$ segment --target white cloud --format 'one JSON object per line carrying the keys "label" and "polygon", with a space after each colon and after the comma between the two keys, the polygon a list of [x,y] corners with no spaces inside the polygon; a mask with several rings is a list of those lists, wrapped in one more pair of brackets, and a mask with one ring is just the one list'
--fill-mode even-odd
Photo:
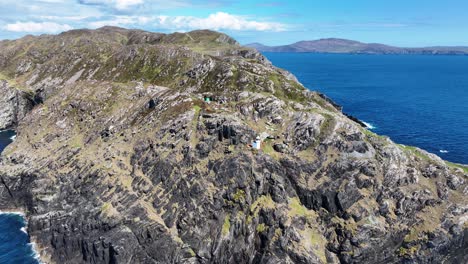
{"label": "white cloud", "polygon": [[130,8],[130,7],[140,5],[144,3],[144,0],[80,0],[79,2],[83,4],[92,5],[103,5],[112,6],[117,9],[120,10],[124,10]]}
{"label": "white cloud", "polygon": [[60,3],[64,3],[64,0],[38,0],[38,2],[49,3],[54,3],[52,4]]}
{"label": "white cloud", "polygon": [[123,16],[118,16],[113,19],[109,20],[103,20],[91,22],[89,23],[89,27],[93,28],[97,28],[105,26],[126,26],[133,25],[137,24],[137,17]]}
{"label": "white cloud", "polygon": [[115,3],[116,1],[115,5],[117,9],[127,9],[129,7],[142,4],[145,1],[141,0],[116,0]]}
{"label": "white cloud", "polygon": [[97,16],[82,15],[70,16],[55,16],[45,15],[43,16],[35,16],[35,18],[40,18],[38,19],[44,20],[67,21],[65,20],[77,21],[86,20],[84,19],[93,18]]}
{"label": "white cloud", "polygon": [[55,33],[72,29],[71,25],[65,24],[61,24],[50,22],[15,22],[17,23],[8,24],[4,26],[4,30],[15,32],[46,33]]}
{"label": "white cloud", "polygon": [[152,26],[156,28],[171,30],[182,30],[203,29],[222,30],[245,31],[285,31],[288,27],[287,25],[279,23],[250,20],[248,17],[240,16],[222,12],[218,12],[209,15],[208,17],[204,18],[189,16],[117,16],[113,19],[92,22],[88,25],[93,28],[101,27],[107,25],[117,26],[148,25]]}
{"label": "white cloud", "polygon": [[183,17],[178,17],[172,21],[169,19],[174,26],[184,27],[185,26],[189,26],[189,28],[205,28],[217,30],[223,29],[245,31],[284,31],[286,27],[285,25],[279,23],[269,22],[262,22],[251,20],[241,16],[232,15],[227,13],[222,12],[218,12],[208,16],[207,18]]}

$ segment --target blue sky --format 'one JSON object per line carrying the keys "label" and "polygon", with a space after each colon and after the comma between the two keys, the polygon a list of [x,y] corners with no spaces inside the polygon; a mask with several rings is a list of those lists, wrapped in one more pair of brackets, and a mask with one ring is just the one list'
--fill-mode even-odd
{"label": "blue sky", "polygon": [[259,42],[271,45],[289,44],[301,40],[308,40],[331,37],[345,38],[368,42],[376,42],[402,46],[459,45],[468,46],[468,1],[462,0],[332,0],[285,1],[281,0],[264,1],[260,0],[243,1],[225,0],[57,0],[0,0],[0,39],[13,39],[29,34],[53,34],[76,28],[96,28],[106,25],[110,25],[161,32],[187,31],[195,29],[207,28],[224,32],[232,36],[242,43]]}

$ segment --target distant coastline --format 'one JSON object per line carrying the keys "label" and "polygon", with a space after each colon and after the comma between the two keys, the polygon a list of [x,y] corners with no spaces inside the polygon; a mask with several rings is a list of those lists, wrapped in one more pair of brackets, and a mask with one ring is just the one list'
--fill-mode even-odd
{"label": "distant coastline", "polygon": [[416,48],[410,48],[398,47],[376,43],[365,43],[352,40],[332,38],[323,39],[308,41],[300,41],[289,45],[273,46],[269,46],[258,43],[247,44],[246,47],[254,48],[261,52],[273,52],[284,53],[288,52],[295,53],[323,53],[346,54],[382,54],[405,55],[449,55],[468,56],[468,47],[460,46],[450,47],[440,46]]}

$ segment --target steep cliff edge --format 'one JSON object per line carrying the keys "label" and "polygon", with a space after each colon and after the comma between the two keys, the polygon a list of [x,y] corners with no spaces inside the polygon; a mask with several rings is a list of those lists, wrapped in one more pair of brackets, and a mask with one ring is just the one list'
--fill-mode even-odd
{"label": "steep cliff edge", "polygon": [[[288,72],[275,68],[262,55],[251,49],[242,47],[226,35],[209,31],[198,31],[166,35],[135,30],[106,27],[96,30],[74,30],[54,36],[26,37],[18,40],[0,42],[0,71],[6,80],[0,87],[13,87],[24,92],[32,103],[30,112],[16,119],[17,140],[2,152],[0,163],[0,209],[22,208],[27,212],[28,231],[41,248],[41,254],[52,262],[63,263],[415,263],[461,263],[467,261],[468,237],[468,168],[444,162],[437,157],[416,148],[395,144],[390,139],[373,134],[346,117],[334,104],[318,93],[308,91]],[[261,150],[252,149],[249,145],[258,136],[264,138]]]}
{"label": "steep cliff edge", "polygon": [[12,84],[4,79],[2,81],[2,77],[0,74],[0,130],[7,129],[15,127],[22,118],[32,109],[34,105],[34,101],[31,94],[21,90],[14,87],[14,81]]}

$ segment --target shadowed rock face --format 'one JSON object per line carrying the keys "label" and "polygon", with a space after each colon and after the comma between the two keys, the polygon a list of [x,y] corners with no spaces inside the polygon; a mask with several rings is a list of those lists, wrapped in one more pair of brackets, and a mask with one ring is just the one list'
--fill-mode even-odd
{"label": "shadowed rock face", "polygon": [[[17,128],[17,140],[2,152],[0,163],[0,209],[23,208],[27,213],[29,233],[40,247],[41,255],[52,262],[73,263],[423,263],[466,263],[468,208],[467,167],[446,163],[436,156],[415,148],[395,144],[390,139],[373,134],[341,113],[339,107],[325,97],[302,87],[291,74],[274,67],[259,53],[239,45],[226,35],[209,31],[199,31],[170,35],[107,27],[103,29],[71,31],[54,36],[26,37],[18,40],[0,42],[0,71],[5,80],[0,88],[16,87],[11,91],[24,91],[34,103],[26,105],[12,124],[10,116],[1,115],[0,121]],[[253,150],[248,145],[258,136],[265,138],[261,150]],[[2,97],[0,108],[9,105]],[[204,97],[210,97],[214,102],[204,103]],[[24,98],[13,93],[19,102]]]}

